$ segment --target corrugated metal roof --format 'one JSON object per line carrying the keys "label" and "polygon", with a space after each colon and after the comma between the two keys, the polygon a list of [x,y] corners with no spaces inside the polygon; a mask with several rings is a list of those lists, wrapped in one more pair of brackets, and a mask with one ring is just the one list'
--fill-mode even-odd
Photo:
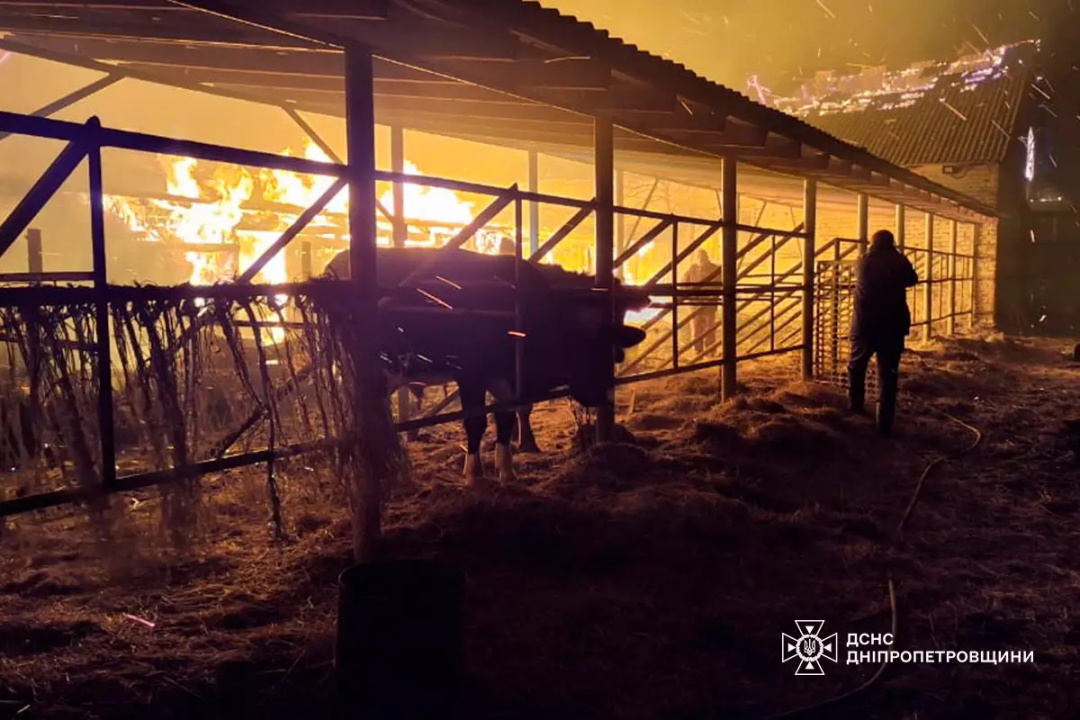
{"label": "corrugated metal roof", "polygon": [[[452,134],[591,143],[591,117],[606,116],[628,131],[615,139],[657,155],[737,158],[740,162],[779,172],[815,177],[839,187],[959,219],[994,215],[993,209],[887,161],[806,122],[702,77],[684,66],[611,36],[607,31],[529,0],[428,0],[421,11],[405,0],[392,0],[394,13],[377,10],[386,0],[355,0],[347,10],[313,0],[302,10],[288,10],[278,3],[190,1],[180,6],[161,0],[118,5],[114,0],[87,0],[76,5],[54,0],[28,0],[12,8],[0,7],[0,28],[13,34],[2,42],[6,48],[65,62],[80,56],[101,70],[100,60],[127,62],[134,76],[218,92],[247,78],[244,98],[318,112],[344,111],[343,93],[327,84],[345,68],[332,50],[357,44],[398,65],[382,79],[396,81],[418,69],[467,83],[470,96],[432,99],[383,93],[378,105],[393,124],[418,128],[421,114]],[[568,89],[557,80],[528,84],[536,63],[567,67],[562,77],[606,75],[606,87],[572,83]],[[496,102],[474,96],[485,88],[512,96]],[[298,78],[312,78],[312,90],[297,88]],[[552,108],[558,108],[559,124],[551,120]]]}
{"label": "corrugated metal roof", "polygon": [[[1003,161],[1011,142],[1022,141],[1026,134],[1016,127],[1020,109],[1031,86],[1033,75],[1029,65],[1011,61],[996,67],[935,76],[931,71],[920,89],[917,77],[914,86],[889,92],[833,92],[794,112],[806,122],[895,164],[907,167],[930,164],[999,163]],[[782,106],[793,102],[789,100],[777,102]]]}

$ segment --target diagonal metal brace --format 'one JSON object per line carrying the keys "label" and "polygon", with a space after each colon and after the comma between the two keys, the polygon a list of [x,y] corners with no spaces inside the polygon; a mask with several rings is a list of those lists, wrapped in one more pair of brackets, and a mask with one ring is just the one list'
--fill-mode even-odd
{"label": "diagonal metal brace", "polygon": [[88,143],[82,139],[76,139],[71,142],[57,157],[13,210],[0,227],[0,255],[1,257],[22,234],[46,204],[60,188],[87,155]]}
{"label": "diagonal metal brace", "polygon": [[516,197],[519,188],[515,183],[505,194],[498,197],[466,226],[460,231],[430,258],[422,263],[400,282],[398,287],[406,287],[420,277],[433,265],[438,261],[441,252],[458,249],[472,238],[479,230],[485,226],[501,213]]}
{"label": "diagonal metal brace", "polygon": [[590,206],[584,207],[580,209],[535,252],[528,258],[529,262],[537,262],[549,253],[583,222],[593,211],[592,205],[595,201],[595,196],[590,202]]}
{"label": "diagonal metal brace", "polygon": [[[70,93],[30,113],[33,117],[48,117],[96,93],[109,87],[123,79],[124,75],[116,74],[110,74]],[[8,137],[13,133],[7,132],[0,132],[0,142]]]}

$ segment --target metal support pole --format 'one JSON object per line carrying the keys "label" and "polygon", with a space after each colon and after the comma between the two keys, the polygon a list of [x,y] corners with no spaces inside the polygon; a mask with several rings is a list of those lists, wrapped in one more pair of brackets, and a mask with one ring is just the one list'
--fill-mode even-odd
{"label": "metal support pole", "polygon": [[[610,324],[614,319],[613,305],[609,291],[613,288],[614,243],[614,149],[613,126],[610,118],[595,118],[594,123],[594,156],[596,211],[595,235],[596,267],[595,283],[597,288],[608,290],[609,300],[605,307],[606,314],[605,320]],[[596,423],[597,443],[609,442],[614,435],[614,355],[605,364],[605,401],[597,410]]]}
{"label": "metal support pole", "polygon": [[96,131],[100,129],[100,122],[95,116],[87,124],[87,131],[94,136],[88,155],[93,273],[97,299],[95,304],[96,350],[98,369],[98,419],[101,460],[102,486],[107,489],[116,483],[116,465],[114,431],[114,404],[112,382],[112,362],[109,326],[109,308],[107,294],[107,258],[105,240],[104,199],[101,149],[97,141]]}
{"label": "metal support pole", "polygon": [[[529,258],[534,257],[539,249],[540,223],[540,207],[538,201],[532,200],[529,204],[529,226],[530,230],[529,241]],[[539,193],[539,183],[538,152],[531,149],[528,153],[528,191],[534,193]]]}
{"label": "metal support pole", "polygon": [[737,384],[737,295],[736,291],[738,254],[737,250],[738,236],[737,222],[738,218],[737,164],[735,159],[729,156],[722,159],[722,217],[724,224],[722,232],[722,341],[721,398],[726,401],[735,395]]}
{"label": "metal support pole", "polygon": [[39,274],[43,272],[43,251],[42,234],[40,229],[30,228],[27,232],[28,268],[28,273],[37,273]]}
{"label": "metal support pole", "polygon": [[302,240],[300,246],[301,279],[308,280],[313,277],[313,252],[312,245],[310,240]]}
{"label": "metal support pole", "polygon": [[816,245],[816,201],[817,187],[815,179],[806,179],[804,183],[804,230],[806,234],[803,239],[803,267],[802,344],[802,374],[805,381],[813,378],[814,340],[814,297]]}
{"label": "metal support pole", "polygon": [[[672,275],[672,325],[674,329],[672,333],[673,344],[672,353],[672,369],[679,369],[679,348],[680,344],[678,331],[679,323],[679,298],[678,253],[678,223],[674,222],[672,226],[672,244],[671,253]],[[694,328],[692,324],[690,330],[693,338]],[[700,312],[700,307],[696,312]]]}
{"label": "metal support pole", "polygon": [[[393,185],[393,216],[392,225],[393,229],[392,242],[395,248],[405,247],[408,231],[404,207],[405,191],[405,183],[397,179]],[[398,174],[404,173],[404,129],[399,125],[395,125],[390,128],[391,162],[391,171]],[[398,419],[401,423],[408,421],[411,416],[411,407],[410,392],[407,387],[400,387],[397,392]],[[409,440],[418,440],[418,428],[407,431],[406,435]]]}
{"label": "metal support pole", "polygon": [[858,237],[860,248],[860,256],[867,254],[869,244],[869,217],[868,196],[864,193],[858,194],[857,207]]}
{"label": "metal support pole", "polygon": [[925,238],[927,255],[923,303],[924,307],[924,316],[926,323],[924,337],[928,342],[933,336],[932,302],[933,264],[934,224],[934,217],[932,213],[927,212],[925,216]]}
{"label": "metal support pole", "polygon": [[[616,256],[621,257],[626,247],[627,240],[625,233],[626,217],[624,213],[618,212],[615,216],[615,240]],[[618,170],[615,175],[615,205],[620,208],[625,206],[625,184],[624,171]],[[624,270],[626,265],[625,261],[618,264],[614,269],[615,276],[621,283],[624,279]]]}
{"label": "metal support pole", "polygon": [[950,242],[948,262],[949,284],[949,313],[947,321],[947,336],[954,336],[956,332],[956,318],[957,284],[956,278],[957,266],[958,224],[956,220],[952,220],[950,226]]}
{"label": "metal support pole", "polygon": [[[357,290],[357,345],[354,349],[355,377],[358,384],[352,399],[355,418],[363,417],[362,404],[372,400],[363,396],[381,386],[375,357],[377,324],[376,219],[374,70],[372,54],[365,48],[350,45],[345,52],[346,128],[349,189],[350,277]],[[382,477],[363,477],[355,493],[353,515],[353,551],[355,562],[365,562],[375,558],[381,533]],[[385,450],[379,438],[367,438],[366,444],[374,454]],[[376,461],[376,467],[384,464]]]}
{"label": "metal support pole", "polygon": [[896,236],[895,234],[896,246],[903,253],[906,241],[906,227],[905,206],[902,204],[898,204],[895,209]]}
{"label": "metal support pole", "polygon": [[979,267],[980,255],[979,251],[982,232],[982,224],[973,223],[972,245],[971,294],[971,314],[970,318],[971,328],[974,329],[977,324],[978,318],[978,289]]}
{"label": "metal support pole", "polygon": [[521,271],[524,260],[523,255],[523,203],[520,197],[515,197],[515,241],[514,245],[515,259],[515,270],[514,285],[520,290],[515,293],[515,388],[515,397],[521,398],[525,387],[524,380],[525,376],[524,361],[525,357],[524,346],[526,339],[524,328],[524,309],[522,305],[520,289],[521,285]]}

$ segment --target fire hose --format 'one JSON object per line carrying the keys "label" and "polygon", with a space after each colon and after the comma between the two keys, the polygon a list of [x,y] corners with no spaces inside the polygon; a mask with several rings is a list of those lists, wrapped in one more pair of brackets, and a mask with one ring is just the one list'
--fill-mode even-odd
{"label": "fire hose", "polygon": [[[971,444],[952,454],[938,457],[927,465],[920,476],[909,502],[897,526],[890,544],[890,549],[897,543],[919,499],[926,480],[934,470],[946,462],[956,460],[974,451],[983,440],[983,433],[975,427],[945,412],[926,407],[925,409],[938,414],[958,424],[972,433],[974,438]],[[879,682],[889,667],[890,661],[885,659],[872,677],[858,687],[827,700],[792,710],[769,716],[765,720],[778,720],[806,715],[843,702],[869,689]],[[898,617],[894,581],[889,571],[887,583],[891,617],[891,633],[895,643],[898,631]]]}

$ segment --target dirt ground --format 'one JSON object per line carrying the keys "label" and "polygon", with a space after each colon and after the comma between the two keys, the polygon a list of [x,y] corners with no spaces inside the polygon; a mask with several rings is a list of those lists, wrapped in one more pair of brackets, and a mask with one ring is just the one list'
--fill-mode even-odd
{"label": "dirt ground", "polygon": [[[847,632],[888,633],[892,622],[887,580],[895,581],[899,650],[1033,650],[1034,664],[893,664],[880,683],[818,717],[933,719],[1080,718],[1080,461],[1080,409],[1080,368],[1062,357],[1070,342],[972,339],[914,347],[903,363],[901,416],[893,439],[877,438],[869,419],[846,414],[842,395],[828,387],[795,383],[793,359],[741,366],[742,394],[729,404],[715,401],[716,371],[620,390],[619,417],[629,434],[616,446],[580,451],[570,405],[555,402],[536,411],[542,455],[518,456],[518,482],[470,489],[461,484],[461,432],[455,425],[425,432],[412,446],[416,480],[396,492],[387,512],[387,546],[394,557],[437,557],[466,573],[466,718],[761,718],[837,696],[869,680],[878,666],[846,664]],[[278,545],[269,534],[264,470],[248,469],[206,479],[205,527],[186,552],[165,553],[153,532],[154,492],[119,503],[128,522],[110,545],[91,540],[83,516],[67,511],[15,518],[0,539],[0,718],[320,717],[329,705],[337,574],[349,564],[348,524],[327,475],[296,460],[278,469],[290,538]],[[840,659],[821,677],[795,677],[793,662],[781,663],[781,633],[797,634],[794,620],[824,619],[827,633],[840,632]],[[927,463],[970,447],[976,438],[966,423],[985,436],[971,454],[940,465],[928,476],[901,536],[892,540]]]}

